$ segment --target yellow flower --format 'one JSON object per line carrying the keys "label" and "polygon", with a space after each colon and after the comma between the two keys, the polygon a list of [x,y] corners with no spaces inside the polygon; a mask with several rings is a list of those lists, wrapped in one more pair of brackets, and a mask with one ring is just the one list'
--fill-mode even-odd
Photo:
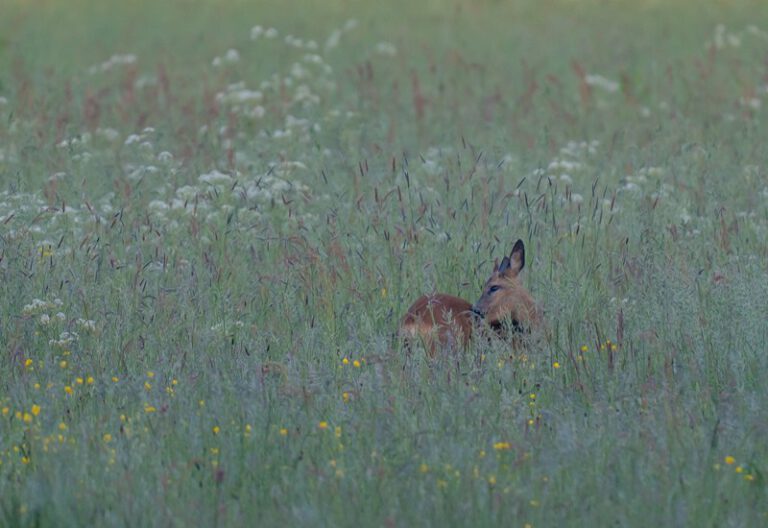
{"label": "yellow flower", "polygon": [[78,385],[82,385],[84,382],[83,378],[81,377],[77,377],[76,380],[75,380]]}
{"label": "yellow flower", "polygon": [[205,406],[205,400],[201,399],[198,403],[199,403],[199,407],[201,407],[201,408]]}
{"label": "yellow flower", "polygon": [[40,383],[36,383],[32,386],[37,390],[39,390],[41,387]]}
{"label": "yellow flower", "polygon": [[107,443],[111,442],[112,438],[112,435],[108,433],[105,433],[103,436],[103,440],[106,444]]}
{"label": "yellow flower", "polygon": [[529,396],[529,397],[531,400],[535,400],[536,398],[536,394],[532,393]]}
{"label": "yellow flower", "polygon": [[589,348],[587,345],[583,345],[580,347],[580,351],[582,352],[586,352],[590,349]]}
{"label": "yellow flower", "polygon": [[23,422],[29,424],[27,423],[31,423],[33,419],[32,415],[30,413],[24,412],[23,415]]}
{"label": "yellow flower", "polygon": [[65,360],[61,360],[59,363],[60,368],[63,369],[67,368],[68,362]]}
{"label": "yellow flower", "polygon": [[349,363],[349,359],[345,357],[342,360],[342,364],[344,365],[348,365]]}
{"label": "yellow flower", "polygon": [[28,368],[33,365],[33,361],[31,358],[27,358],[29,359],[26,359],[24,364],[26,368]]}
{"label": "yellow flower", "polygon": [[318,424],[318,428],[322,430],[323,430],[327,429],[328,425],[329,424],[325,421],[320,421]]}
{"label": "yellow flower", "polygon": [[22,456],[21,460],[23,464],[28,464],[30,462],[30,458],[26,456]]}
{"label": "yellow flower", "polygon": [[356,368],[360,368],[361,366],[361,364],[359,360],[354,360],[353,362],[353,366]]}
{"label": "yellow flower", "polygon": [[145,390],[150,391],[152,386],[150,383],[145,381],[144,386]]}
{"label": "yellow flower", "polygon": [[151,413],[156,412],[156,408],[154,406],[150,405],[145,405],[145,409],[144,407],[145,413]]}
{"label": "yellow flower", "polygon": [[73,390],[71,386],[65,386],[64,389],[65,393],[69,395],[71,395],[73,394]]}
{"label": "yellow flower", "polygon": [[288,431],[287,428],[283,428],[285,427],[281,428],[280,428],[279,432],[280,436],[282,436],[284,437],[288,435]]}
{"label": "yellow flower", "polygon": [[115,383],[117,383],[119,380],[119,378],[115,376],[114,376],[110,379]]}
{"label": "yellow flower", "polygon": [[489,485],[493,486],[497,483],[496,478],[494,475],[490,475],[487,480],[489,484]]}
{"label": "yellow flower", "polygon": [[737,466],[735,469],[736,473],[742,473],[744,470],[745,469],[741,466]]}
{"label": "yellow flower", "polygon": [[86,383],[89,384],[89,385],[94,383],[94,378],[92,376],[88,376],[86,380]]}
{"label": "yellow flower", "polygon": [[59,430],[64,431],[69,427],[64,422],[60,422],[58,426]]}
{"label": "yellow flower", "polygon": [[340,438],[342,433],[342,429],[340,426],[336,426],[335,429],[335,436],[336,438]]}
{"label": "yellow flower", "polygon": [[479,455],[480,458],[484,458],[486,455],[486,454],[485,450],[480,450]]}
{"label": "yellow flower", "polygon": [[9,414],[10,410],[7,406],[2,408],[2,414],[3,416],[7,416]]}
{"label": "yellow flower", "polygon": [[419,472],[421,473],[425,473],[429,472],[429,466],[425,463],[421,463],[421,464],[419,467]]}
{"label": "yellow flower", "polygon": [[536,500],[530,500],[529,503],[532,507],[538,507],[540,504],[540,502]]}
{"label": "yellow flower", "polygon": [[33,404],[31,410],[31,411],[34,416],[38,416],[41,410],[41,408],[39,405]]}
{"label": "yellow flower", "polygon": [[535,422],[534,423],[534,419],[529,419],[527,423],[528,423],[529,426],[533,426]]}
{"label": "yellow flower", "polygon": [[729,455],[730,456],[726,456],[724,460],[726,464],[731,465],[735,463],[735,459],[734,457]]}
{"label": "yellow flower", "polygon": [[244,428],[245,434],[248,435],[250,434],[252,430],[252,426],[250,424],[246,424]]}
{"label": "yellow flower", "polygon": [[754,475],[750,474],[748,474],[744,476],[744,480],[749,481],[754,481],[755,479]]}
{"label": "yellow flower", "polygon": [[147,374],[146,374],[148,378],[153,378],[155,374],[154,373],[153,371],[148,371]]}
{"label": "yellow flower", "polygon": [[350,399],[349,393],[347,392],[343,392],[342,394],[342,398],[344,403],[348,403]]}
{"label": "yellow flower", "polygon": [[559,369],[561,365],[560,364],[559,362],[555,361],[552,366],[554,367],[552,368]]}
{"label": "yellow flower", "polygon": [[220,427],[217,425],[212,428],[212,431],[214,435],[218,435],[220,431]]}
{"label": "yellow flower", "polygon": [[381,296],[382,298],[386,298],[387,296],[387,290],[386,288],[382,288],[381,291]]}
{"label": "yellow flower", "polygon": [[171,383],[174,387],[175,386],[178,384],[178,380],[174,378],[175,379],[172,379]]}
{"label": "yellow flower", "polygon": [[493,448],[498,451],[511,449],[511,444],[508,442],[498,442],[494,443]]}

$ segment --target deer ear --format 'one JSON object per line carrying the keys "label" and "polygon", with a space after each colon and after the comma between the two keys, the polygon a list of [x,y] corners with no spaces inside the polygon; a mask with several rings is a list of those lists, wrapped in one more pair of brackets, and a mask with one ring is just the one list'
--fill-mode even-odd
{"label": "deer ear", "polygon": [[502,260],[501,263],[498,268],[498,273],[502,274],[506,273],[510,266],[510,261],[509,257],[505,256]]}
{"label": "deer ear", "polygon": [[524,267],[525,265],[525,250],[523,240],[517,240],[511,252],[509,257],[504,259],[509,261],[505,274],[513,276],[517,276]]}

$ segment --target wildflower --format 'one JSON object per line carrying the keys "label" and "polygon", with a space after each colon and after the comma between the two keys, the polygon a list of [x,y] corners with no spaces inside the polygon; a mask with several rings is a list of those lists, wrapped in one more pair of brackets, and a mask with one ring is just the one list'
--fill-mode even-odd
{"label": "wildflower", "polygon": [[65,360],[61,360],[59,363],[60,368],[62,369],[66,369],[68,364],[69,363]]}
{"label": "wildflower", "polygon": [[103,440],[106,444],[107,443],[111,442],[112,438],[112,435],[108,433],[105,433],[103,436]]}
{"label": "wildflower", "polygon": [[726,464],[731,465],[732,465],[735,463],[735,459],[734,457],[729,455],[730,456],[726,456],[724,460]]}
{"label": "wildflower", "polygon": [[386,288],[382,288],[381,291],[381,296],[383,299],[387,297],[387,290]]}
{"label": "wildflower", "polygon": [[744,476],[744,480],[749,481],[754,481],[755,479],[754,475],[750,474],[748,474]]}
{"label": "wildflower", "polygon": [[153,378],[155,374],[154,373],[153,371],[148,371],[146,374],[149,379]]}
{"label": "wildflower", "polygon": [[8,415],[10,411],[10,410],[7,406],[2,408],[2,414],[4,417]]}
{"label": "wildflower", "polygon": [[580,347],[580,351],[583,353],[588,351],[589,349],[589,347],[587,345],[583,345]]}
{"label": "wildflower", "polygon": [[31,414],[27,412],[24,412],[23,415],[23,422],[28,424],[32,422],[33,418]]}
{"label": "wildflower", "polygon": [[530,500],[529,503],[532,507],[538,507],[540,504],[541,503],[537,500]]}
{"label": "wildflower", "polygon": [[529,397],[531,400],[535,400],[536,398],[536,394],[532,393],[529,396]]}
{"label": "wildflower", "polygon": [[23,464],[27,465],[30,461],[30,458],[26,456],[22,456],[21,460]]}
{"label": "wildflower", "polygon": [[152,385],[148,382],[145,381],[144,386],[145,390],[150,391],[152,387]]}
{"label": "wildflower", "polygon": [[555,361],[552,365],[554,369],[559,369],[561,365],[560,364],[559,362]]}
{"label": "wildflower", "polygon": [[38,382],[34,383],[33,388],[37,390],[39,390],[41,387],[40,383],[36,383]]}
{"label": "wildflower", "polygon": [[421,463],[421,464],[419,467],[419,472],[421,473],[425,473],[429,472],[429,466],[425,463]]}
{"label": "wildflower", "polygon": [[244,428],[245,434],[249,436],[252,430],[252,426],[250,424],[246,424]]}
{"label": "wildflower", "polygon": [[60,422],[58,426],[58,427],[60,431],[64,431],[67,430],[68,426],[64,422]]}
{"label": "wildflower", "polygon": [[360,368],[361,366],[361,364],[359,360],[354,360],[353,362],[353,366],[356,368]]}
{"label": "wildflower", "polygon": [[349,393],[345,391],[345,392],[342,393],[342,398],[344,403],[348,403],[350,398]]}
{"label": "wildflower", "polygon": [[145,413],[152,413],[156,412],[156,408],[154,406],[150,405],[145,405],[145,409],[144,407]]}
{"label": "wildflower", "polygon": [[91,385],[94,383],[94,378],[92,376],[88,376],[86,379],[86,384]]}
{"label": "wildflower", "polygon": [[285,427],[281,428],[280,428],[279,432],[280,436],[282,436],[284,437],[288,435],[288,431],[287,428],[283,428]]}
{"label": "wildflower", "polygon": [[508,442],[498,442],[494,443],[493,448],[497,451],[507,450],[511,449],[511,444]]}
{"label": "wildflower", "polygon": [[119,378],[115,376],[114,376],[110,379],[115,383],[117,383],[119,380]]}
{"label": "wildflower", "polygon": [[205,400],[201,399],[198,403],[199,403],[199,407],[201,407],[201,408],[205,406]]}
{"label": "wildflower", "polygon": [[496,478],[494,475],[490,475],[487,480],[489,485],[491,486],[495,486],[497,481],[496,482]]}
{"label": "wildflower", "polygon": [[78,385],[83,385],[84,383],[84,381],[82,377],[77,377],[76,380],[75,380]]}
{"label": "wildflower", "polygon": [[486,454],[485,450],[480,450],[479,455],[478,453],[479,458],[483,458],[487,455]]}
{"label": "wildflower", "polygon": [[342,364],[344,365],[348,365],[349,363],[349,362],[348,358],[344,357],[342,360]]}
{"label": "wildflower", "polygon": [[220,431],[220,427],[217,425],[212,428],[212,431],[214,435],[218,435]]}
{"label": "wildflower", "polygon": [[178,383],[177,379],[174,378],[173,380],[172,378],[171,385],[174,386],[178,385]]}
{"label": "wildflower", "polygon": [[28,368],[32,366],[33,362],[34,361],[30,358],[29,358],[27,359],[26,359],[24,364],[25,368]]}
{"label": "wildflower", "polygon": [[31,412],[34,416],[38,416],[41,410],[41,408],[39,405],[33,404],[31,410]]}
{"label": "wildflower", "polygon": [[736,473],[742,473],[744,470],[745,469],[741,466],[737,466],[735,469]]}
{"label": "wildflower", "polygon": [[335,435],[336,438],[340,438],[342,433],[342,429],[340,426],[336,426],[334,431]]}
{"label": "wildflower", "polygon": [[65,393],[69,395],[72,395],[74,391],[73,390],[71,386],[65,386],[64,389]]}
{"label": "wildflower", "polygon": [[534,424],[534,419],[529,419],[527,423],[528,423],[529,426],[533,426]]}
{"label": "wildflower", "polygon": [[320,421],[318,424],[318,428],[322,430],[323,430],[327,429],[328,425],[329,424],[325,421]]}

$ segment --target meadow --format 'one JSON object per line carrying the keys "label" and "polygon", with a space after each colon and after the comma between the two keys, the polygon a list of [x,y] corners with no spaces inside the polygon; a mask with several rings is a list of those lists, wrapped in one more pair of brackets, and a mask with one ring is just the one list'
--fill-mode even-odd
{"label": "meadow", "polygon": [[[768,86],[768,9],[758,0],[683,2],[562,0],[293,3],[223,1],[110,2],[9,0],[0,12],[0,526],[765,526],[768,522]],[[394,337],[400,316],[420,293],[441,291],[475,301],[493,265],[520,237],[527,246],[523,281],[544,310],[549,339],[517,352],[497,340],[431,360],[418,350],[408,354]]]}

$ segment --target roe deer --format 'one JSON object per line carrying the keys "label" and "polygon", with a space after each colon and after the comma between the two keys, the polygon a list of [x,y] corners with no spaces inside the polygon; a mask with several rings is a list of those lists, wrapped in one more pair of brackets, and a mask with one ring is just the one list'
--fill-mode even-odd
{"label": "roe deer", "polygon": [[502,338],[512,339],[513,343],[519,342],[518,334],[531,331],[541,325],[541,315],[532,297],[518,279],[518,275],[525,265],[525,250],[522,240],[517,240],[509,256],[504,257],[500,264],[496,261],[490,278],[486,281],[480,298],[474,305],[458,297],[439,293],[421,296],[408,310],[400,322],[399,335],[408,343],[417,340],[421,340],[429,356],[434,357],[439,349],[449,349],[465,348],[484,323]]}

